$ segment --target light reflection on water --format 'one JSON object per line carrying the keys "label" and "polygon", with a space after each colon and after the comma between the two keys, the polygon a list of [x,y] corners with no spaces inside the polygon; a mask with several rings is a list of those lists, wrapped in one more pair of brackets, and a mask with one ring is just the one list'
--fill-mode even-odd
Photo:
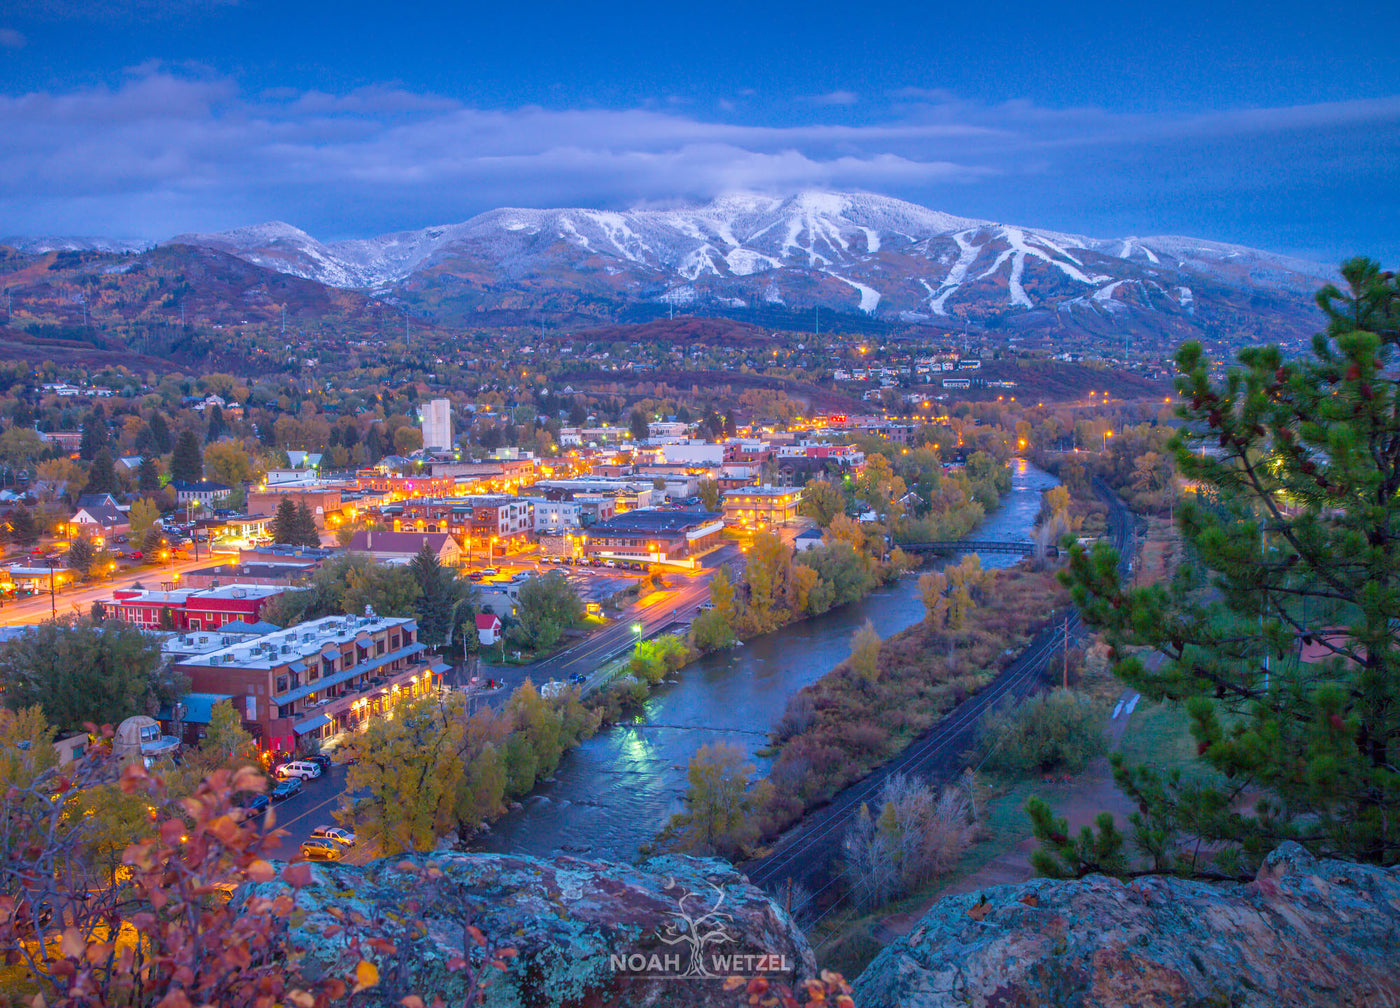
{"label": "light reflection on water", "polygon": [[[884,638],[924,618],[916,580],[909,576],[853,605],[787,627],[737,648],[704,657],[681,671],[676,681],[661,685],[646,705],[646,724],[619,727],[601,733],[565,755],[553,780],[544,783],[517,809],[496,823],[479,843],[487,850],[547,856],[564,853],[629,862],[680,807],[688,763],[695,750],[707,743],[724,740],[744,749],[761,771],[766,762],[755,754],[765,744],[767,731],[782,715],[791,694],[819,678],[847,656],[851,634],[868,618]],[[1013,488],[997,511],[969,537],[986,540],[1026,538],[1040,506],[1040,495],[1057,481],[1048,474],[1018,460],[1013,476]],[[986,554],[981,557],[984,567],[1002,567],[1018,562],[1016,555]]]}

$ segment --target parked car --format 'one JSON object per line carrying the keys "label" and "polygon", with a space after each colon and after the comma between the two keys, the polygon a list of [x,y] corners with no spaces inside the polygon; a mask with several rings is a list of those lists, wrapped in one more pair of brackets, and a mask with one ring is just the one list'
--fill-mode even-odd
{"label": "parked car", "polygon": [[133,551],[129,554],[130,558],[136,560],[140,560],[144,558],[144,553],[138,550],[137,551]]}
{"label": "parked car", "polygon": [[316,764],[323,773],[328,772],[333,761],[329,755],[322,753],[316,753],[303,757],[303,761]]}
{"label": "parked car", "polygon": [[339,861],[344,855],[345,846],[333,839],[312,837],[300,845],[300,855],[307,860],[316,860]]}
{"label": "parked car", "polygon": [[269,796],[272,801],[280,801],[299,793],[302,789],[302,779],[295,777],[280,780],[269,792]]}
{"label": "parked car", "polygon": [[311,838],[327,838],[338,842],[346,846],[354,846],[356,841],[354,833],[341,827],[323,826],[317,826],[311,832]]}
{"label": "parked car", "polygon": [[321,776],[322,771],[320,766],[316,763],[304,760],[298,760],[282,764],[276,768],[275,775],[281,779],[293,778],[312,779]]}
{"label": "parked car", "polygon": [[235,804],[245,809],[251,814],[257,814],[265,811],[269,804],[268,796],[254,792],[242,792],[235,796],[233,800]]}

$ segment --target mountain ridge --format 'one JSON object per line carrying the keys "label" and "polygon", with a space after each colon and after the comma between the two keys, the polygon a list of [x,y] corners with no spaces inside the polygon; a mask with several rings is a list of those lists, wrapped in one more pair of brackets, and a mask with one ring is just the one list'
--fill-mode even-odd
{"label": "mountain ridge", "polygon": [[594,319],[603,324],[679,312],[749,318],[820,311],[874,323],[956,329],[971,326],[1043,337],[1121,338],[1124,330],[1155,336],[1162,344],[1221,332],[1298,339],[1319,324],[1311,294],[1336,272],[1320,265],[1243,246],[1173,235],[1104,238],[964,217],[876,194],[807,190],[784,196],[735,192],[698,205],[672,209],[496,208],[457,223],[324,243],[296,226],[278,220],[217,233],[179,234],[156,246],[208,248],[279,273],[370,296],[451,324],[492,324],[503,319]]}

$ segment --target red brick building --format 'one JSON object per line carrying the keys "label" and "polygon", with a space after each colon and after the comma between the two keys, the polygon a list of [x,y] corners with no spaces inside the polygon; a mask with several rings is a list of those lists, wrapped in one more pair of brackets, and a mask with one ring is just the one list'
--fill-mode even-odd
{"label": "red brick building", "polygon": [[118,589],[106,606],[109,617],[120,619],[146,629],[211,630],[233,621],[240,621],[250,624],[258,622],[263,607],[269,600],[282,594],[286,589],[281,586],[242,584],[229,584],[216,588],[185,588],[166,590]]}
{"label": "red brick building", "polygon": [[173,667],[189,678],[192,692],[226,695],[264,749],[304,752],[310,742],[363,727],[369,719],[387,714],[398,703],[434,692],[447,666],[424,655],[424,645],[417,640],[416,622],[409,617],[329,616],[262,636],[241,639],[217,651],[190,657]]}

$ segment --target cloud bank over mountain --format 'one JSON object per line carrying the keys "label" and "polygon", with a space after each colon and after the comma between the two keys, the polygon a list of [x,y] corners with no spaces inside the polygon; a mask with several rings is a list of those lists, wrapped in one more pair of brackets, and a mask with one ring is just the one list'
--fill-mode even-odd
{"label": "cloud bank over mountain", "polygon": [[[142,234],[156,238],[182,231],[213,231],[267,219],[288,219],[330,238],[358,237],[469,217],[498,205],[616,207],[706,200],[728,191],[787,192],[810,187],[879,192],[976,217],[1031,220],[1067,230],[1099,234],[1186,233],[1327,261],[1355,251],[1399,259],[1394,186],[1381,180],[1394,168],[1377,151],[1400,149],[1400,98],[1176,114],[1049,108],[1029,102],[978,104],[937,90],[909,89],[878,96],[843,90],[801,99],[805,111],[782,126],[745,113],[744,94],[708,109],[659,101],[630,108],[483,108],[441,95],[381,84],[343,91],[267,89],[254,93],[212,71],[151,64],[132,69],[120,84],[0,96],[0,129],[9,141],[0,152],[0,219],[11,234]],[[1371,188],[1377,193],[1374,215],[1365,219],[1343,209]]]}

